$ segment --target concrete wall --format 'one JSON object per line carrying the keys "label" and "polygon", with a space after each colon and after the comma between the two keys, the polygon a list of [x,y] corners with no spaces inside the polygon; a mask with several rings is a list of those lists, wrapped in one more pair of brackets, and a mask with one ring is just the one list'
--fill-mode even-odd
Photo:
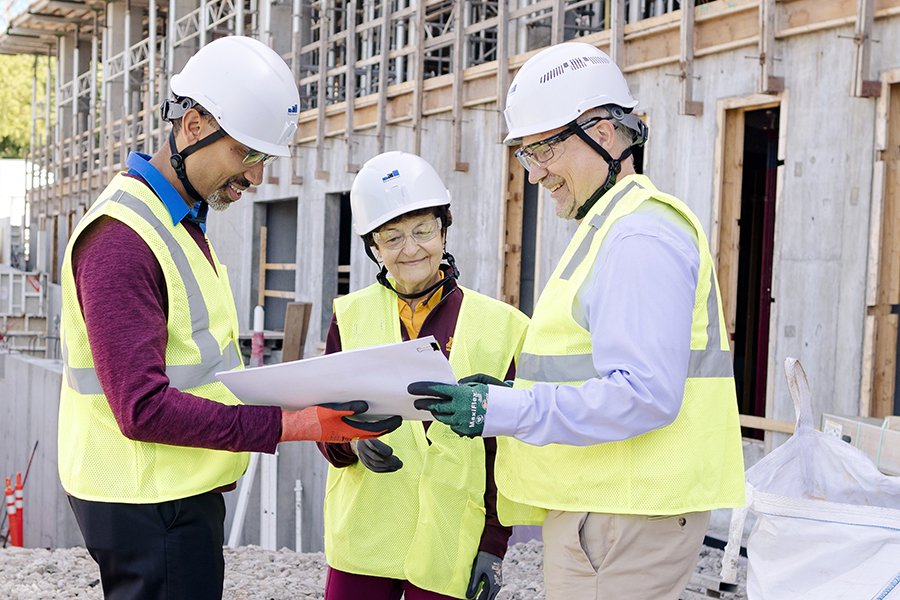
{"label": "concrete wall", "polygon": [[[814,412],[854,413],[858,410],[870,207],[874,150],[875,100],[850,97],[849,92],[853,63],[851,48],[833,42],[837,35],[853,36],[852,26],[789,39],[780,45],[779,54],[791,57],[775,67],[786,80],[780,115],[785,144],[779,155],[786,163],[781,169],[776,219],[772,313],[770,328],[767,417],[793,421],[793,411],[780,365],[785,356],[801,358],[814,390],[819,392]],[[742,47],[731,52],[698,59],[694,66],[700,77],[694,92],[704,104],[703,117],[678,116],[679,79],[665,76],[670,67],[635,74],[642,109],[646,109],[651,129],[647,171],[657,185],[681,197],[692,207],[710,234],[713,210],[717,102],[726,99],[748,97],[756,93],[756,63],[745,58],[749,49]],[[887,68],[900,66],[900,51],[893,35],[883,32],[888,48],[879,48]],[[900,20],[892,19],[891,30],[900,32]]]}
{"label": "concrete wall", "polygon": [[24,544],[28,547],[68,547],[84,543],[60,484],[57,469],[57,431],[59,396],[62,368],[60,361],[33,358],[15,354],[0,354],[0,476],[13,474],[20,470],[24,475],[32,448],[38,444],[25,487],[25,509]]}

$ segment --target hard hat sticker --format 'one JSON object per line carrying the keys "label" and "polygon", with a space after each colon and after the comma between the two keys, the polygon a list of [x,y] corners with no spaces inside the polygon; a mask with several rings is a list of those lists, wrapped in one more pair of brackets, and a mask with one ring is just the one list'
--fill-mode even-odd
{"label": "hard hat sticker", "polygon": [[384,182],[385,183],[394,178],[399,177],[399,172],[395,169],[382,178],[382,182]]}

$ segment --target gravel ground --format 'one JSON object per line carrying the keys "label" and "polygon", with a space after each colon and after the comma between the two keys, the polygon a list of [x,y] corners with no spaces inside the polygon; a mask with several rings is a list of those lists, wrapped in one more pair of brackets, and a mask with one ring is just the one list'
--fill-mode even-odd
{"label": "gravel ground", "polygon": [[[225,549],[226,571],[224,599],[229,600],[280,600],[295,599],[322,600],[325,580],[325,562],[323,553],[298,554],[291,550],[267,551],[255,546],[246,546],[235,550]],[[57,550],[7,548],[0,551],[0,590],[4,598],[15,600],[83,599],[102,600],[97,567],[83,547]],[[503,565],[504,586],[497,600],[543,600],[541,544],[537,540],[511,546]],[[717,577],[722,551],[703,547],[696,572]],[[706,595],[693,580],[684,596],[685,600]],[[746,600],[742,571],[739,593],[722,595],[723,599]]]}

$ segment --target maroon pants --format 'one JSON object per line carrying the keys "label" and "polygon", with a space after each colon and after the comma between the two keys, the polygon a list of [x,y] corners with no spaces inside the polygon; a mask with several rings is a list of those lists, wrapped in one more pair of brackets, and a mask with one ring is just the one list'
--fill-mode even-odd
{"label": "maroon pants", "polygon": [[406,600],[453,600],[452,597],[422,589],[407,581],[380,577],[347,573],[328,566],[325,589],[325,600],[398,600],[402,597]]}

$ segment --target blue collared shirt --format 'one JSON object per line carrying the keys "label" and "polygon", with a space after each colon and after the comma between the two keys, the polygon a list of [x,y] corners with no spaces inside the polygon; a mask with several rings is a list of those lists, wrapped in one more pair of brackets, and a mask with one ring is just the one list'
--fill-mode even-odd
{"label": "blue collared shirt", "polygon": [[138,152],[131,152],[127,159],[128,173],[141,177],[164,203],[172,219],[174,226],[186,218],[190,221],[197,223],[205,234],[206,228],[206,218],[208,210],[208,203],[199,201],[195,202],[193,207],[188,207],[184,199],[165,177],[149,161],[151,156]]}

